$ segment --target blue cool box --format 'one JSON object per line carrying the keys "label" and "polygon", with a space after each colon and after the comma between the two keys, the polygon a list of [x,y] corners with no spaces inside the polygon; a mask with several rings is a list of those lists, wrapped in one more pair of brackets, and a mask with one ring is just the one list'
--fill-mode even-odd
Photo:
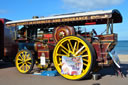
{"label": "blue cool box", "polygon": [[59,74],[56,70],[54,71],[44,71],[39,74],[34,74],[32,75],[36,75],[47,76],[58,76]]}

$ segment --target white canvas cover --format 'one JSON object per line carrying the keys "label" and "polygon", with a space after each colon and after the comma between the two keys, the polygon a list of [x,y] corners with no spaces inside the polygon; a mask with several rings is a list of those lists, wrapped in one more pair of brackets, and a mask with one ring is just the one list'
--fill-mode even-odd
{"label": "white canvas cover", "polygon": [[81,56],[75,57],[70,57],[62,56],[62,65],[61,72],[62,74],[75,75],[81,75],[82,70],[83,66],[83,61]]}

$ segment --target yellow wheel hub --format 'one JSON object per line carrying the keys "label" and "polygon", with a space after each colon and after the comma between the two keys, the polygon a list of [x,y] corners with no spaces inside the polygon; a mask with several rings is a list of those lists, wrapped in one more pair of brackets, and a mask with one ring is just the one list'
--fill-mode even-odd
{"label": "yellow wheel hub", "polygon": [[19,52],[18,53],[16,56],[16,61],[15,59],[16,66],[19,72],[24,73],[29,73],[33,67],[33,60],[32,62],[33,59],[30,52],[26,50],[22,50]]}
{"label": "yellow wheel hub", "polygon": [[[60,74],[65,78],[73,80],[77,80],[81,79],[87,75],[88,75],[92,66],[92,57],[89,46],[87,45],[83,39],[84,38],[80,39],[82,38],[75,36],[68,36],[64,38],[59,41],[54,49],[53,56],[53,61],[56,68],[59,73]],[[62,63],[62,56],[73,57],[82,56],[83,63],[83,67],[82,71],[80,75],[73,75],[63,74],[61,73]]]}

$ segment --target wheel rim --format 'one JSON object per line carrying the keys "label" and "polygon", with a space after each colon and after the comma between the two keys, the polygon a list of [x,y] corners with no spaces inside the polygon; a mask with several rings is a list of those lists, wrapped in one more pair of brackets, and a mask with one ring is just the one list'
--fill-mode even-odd
{"label": "wheel rim", "polygon": [[27,73],[31,68],[32,64],[32,60],[31,53],[25,50],[21,51],[16,55],[16,66],[19,72],[23,73]]}
{"label": "wheel rim", "polygon": [[[92,61],[91,54],[90,50],[88,46],[81,38],[74,36],[69,36],[67,37],[66,37],[62,39],[59,41],[54,49],[53,56],[53,61],[56,68],[59,73],[65,78],[73,80],[77,80],[82,78],[89,73],[91,67]],[[72,75],[74,76],[69,75],[65,74],[67,75],[61,73],[61,66],[62,68],[61,64],[62,60],[62,56],[66,56],[69,57],[71,53],[72,54],[76,56],[73,57],[80,56],[81,54],[83,62],[83,67],[82,71],[80,75]]]}

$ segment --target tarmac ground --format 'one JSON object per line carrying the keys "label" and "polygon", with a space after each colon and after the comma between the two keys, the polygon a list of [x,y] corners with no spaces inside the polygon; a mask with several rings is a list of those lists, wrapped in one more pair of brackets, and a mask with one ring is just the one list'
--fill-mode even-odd
{"label": "tarmac ground", "polygon": [[18,72],[15,66],[10,63],[7,63],[0,61],[0,85],[128,85],[128,61],[122,62],[121,61],[122,70],[123,72],[126,76],[122,78],[123,77],[117,76],[115,75],[114,71],[111,67],[109,68],[105,68],[100,71],[101,75],[101,78],[98,80],[89,79],[77,81],[73,81],[62,78],[64,77],[58,76],[53,77],[43,76],[28,74],[22,74]]}

